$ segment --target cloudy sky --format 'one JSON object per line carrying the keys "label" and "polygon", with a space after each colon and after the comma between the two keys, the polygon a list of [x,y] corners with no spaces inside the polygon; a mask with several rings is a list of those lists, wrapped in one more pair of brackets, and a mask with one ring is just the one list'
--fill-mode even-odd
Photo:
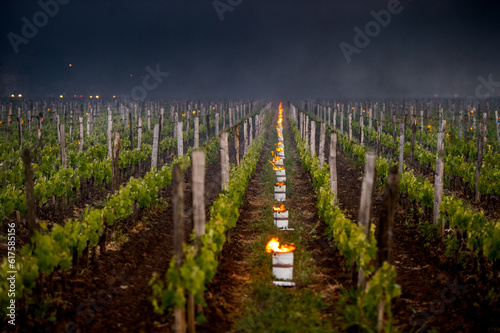
{"label": "cloudy sky", "polygon": [[[385,97],[468,96],[473,95],[479,76],[488,77],[491,73],[493,81],[500,82],[500,5],[499,1],[433,0],[370,1],[362,0],[341,1],[323,0],[203,0],[136,0],[1,0],[0,5],[0,74],[24,74],[29,77],[31,94],[92,93],[107,95],[126,93],[136,86],[141,85],[150,68],[170,73],[168,77],[161,77],[157,86],[149,91],[149,97],[217,98],[222,97],[327,97]],[[38,23],[36,34],[27,26]],[[372,13],[379,13],[382,24],[378,23]],[[348,62],[340,45],[350,53]],[[44,3],[50,14],[43,14]]]}

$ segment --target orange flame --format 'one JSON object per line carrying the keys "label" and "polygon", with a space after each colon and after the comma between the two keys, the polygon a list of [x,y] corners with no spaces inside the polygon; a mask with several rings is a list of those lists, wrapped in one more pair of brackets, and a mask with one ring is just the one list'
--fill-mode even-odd
{"label": "orange flame", "polygon": [[274,212],[285,211],[287,210],[284,205],[285,204],[281,204],[281,206],[279,207],[273,207],[273,210]]}
{"label": "orange flame", "polygon": [[289,245],[284,244],[280,246],[279,239],[277,238],[273,238],[267,243],[266,248],[266,252],[269,253],[275,252],[281,253],[285,253],[294,251],[296,249],[293,242]]}
{"label": "orange flame", "polygon": [[280,167],[277,167],[272,161],[268,161],[273,165],[273,170],[275,171],[279,171],[284,169],[284,166]]}
{"label": "orange flame", "polygon": [[274,184],[276,185],[274,186],[282,186],[286,184],[283,182],[278,182]]}
{"label": "orange flame", "polygon": [[282,147],[279,147],[275,149],[277,150],[275,151],[280,152],[284,150]]}

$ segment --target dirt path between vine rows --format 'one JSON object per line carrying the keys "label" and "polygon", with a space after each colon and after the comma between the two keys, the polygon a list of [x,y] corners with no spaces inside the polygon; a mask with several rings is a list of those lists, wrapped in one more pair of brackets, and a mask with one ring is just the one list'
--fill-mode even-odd
{"label": "dirt path between vine rows", "polygon": [[[107,254],[96,259],[96,265],[85,268],[79,267],[78,272],[74,277],[67,276],[66,287],[53,302],[57,309],[56,319],[54,323],[31,321],[22,327],[23,332],[161,332],[169,329],[169,318],[154,313],[150,298],[153,292],[148,284],[154,273],[164,276],[169,266],[173,251],[172,186],[170,185],[162,193],[165,203],[150,209],[145,209],[136,219],[130,218],[123,222],[124,227],[122,236],[129,239],[125,242],[110,242],[107,246]],[[206,169],[205,201],[208,208],[220,191],[220,156],[217,160]],[[190,169],[185,176],[185,211],[186,221],[185,232],[187,241],[192,230]],[[60,276],[55,276],[55,290],[62,290],[62,282]]]}
{"label": "dirt path between vine rows", "polygon": [[[397,282],[402,288],[402,296],[393,303],[393,314],[397,328],[404,332],[421,328],[436,329],[440,332],[459,332],[494,331],[500,328],[498,319],[500,312],[499,305],[491,306],[486,297],[488,289],[478,274],[470,271],[465,272],[456,264],[452,264],[443,253],[444,249],[440,242],[428,242],[419,233],[416,228],[417,221],[412,220],[409,210],[413,207],[406,207],[400,203],[396,214],[393,246],[394,262],[397,272]],[[339,195],[340,207],[345,211],[346,215],[355,221],[358,215],[362,180],[361,169],[354,167],[341,152],[337,164],[339,184]],[[372,208],[372,223],[378,224],[382,200],[382,193],[375,193]]]}
{"label": "dirt path between vine rows", "polygon": [[[209,287],[205,297],[208,307],[205,312],[208,321],[197,330],[201,332],[236,332],[235,324],[243,314],[243,304],[248,297],[249,289],[252,283],[250,274],[251,268],[249,261],[252,243],[256,240],[260,230],[251,225],[261,218],[261,209],[270,201],[264,193],[265,189],[261,179],[263,168],[271,157],[270,147],[274,147],[274,142],[270,142],[268,134],[268,139],[265,144],[258,162],[256,171],[252,176],[244,196],[244,203],[240,209],[240,216],[235,228],[231,230],[231,240],[224,245],[217,273]],[[315,260],[314,285],[304,286],[322,295],[331,305],[323,311],[325,316],[334,317],[335,301],[340,295],[340,287],[348,288],[352,283],[350,276],[345,267],[345,260],[335,249],[330,247],[327,239],[324,235],[325,225],[319,218],[316,203],[316,198],[309,173],[303,171],[295,143],[292,138],[290,126],[284,113],[284,127],[285,145],[292,147],[294,163],[292,172],[287,170],[287,183],[290,174],[294,174],[294,182],[293,193],[286,199],[286,206],[300,212],[301,225],[306,227],[303,235],[307,240],[307,250],[311,252]],[[274,131],[276,116],[271,123]],[[318,237],[310,236],[314,229]]]}

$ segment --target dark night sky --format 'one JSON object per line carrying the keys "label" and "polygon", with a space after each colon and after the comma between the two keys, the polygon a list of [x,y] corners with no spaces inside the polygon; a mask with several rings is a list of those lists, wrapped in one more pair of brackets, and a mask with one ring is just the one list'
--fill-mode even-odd
{"label": "dark night sky", "polygon": [[[492,73],[494,81],[500,82],[500,18],[500,5],[499,1],[431,0],[401,0],[402,12],[392,16],[390,24],[382,29],[360,53],[352,55],[352,62],[348,64],[339,46],[342,41],[354,45],[355,25],[364,30],[366,23],[374,19],[369,12],[385,9],[390,1],[274,0],[243,0],[220,20],[212,1],[150,0],[71,0],[60,8],[27,44],[21,44],[16,55],[7,36],[10,32],[20,35],[24,16],[32,23],[34,14],[42,9],[36,1],[16,0],[2,0],[0,4],[0,74],[28,74],[31,93],[46,94],[99,93],[103,95],[129,93],[134,86],[142,85],[141,75],[147,75],[146,66],[155,68],[158,63],[161,71],[171,73],[157,88],[150,91],[147,97],[179,97],[196,98],[213,97],[400,97],[473,95],[480,74],[486,78]],[[500,86],[493,94],[500,97]]]}

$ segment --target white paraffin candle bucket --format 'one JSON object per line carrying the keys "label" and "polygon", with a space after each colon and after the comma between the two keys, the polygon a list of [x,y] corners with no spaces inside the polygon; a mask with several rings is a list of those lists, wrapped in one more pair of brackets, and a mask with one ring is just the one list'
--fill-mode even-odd
{"label": "white paraffin candle bucket", "polygon": [[275,193],[278,192],[286,192],[286,184],[284,185],[276,185],[275,183],[274,188]]}
{"label": "white paraffin candle bucket", "polygon": [[273,253],[273,271],[272,269],[273,274],[276,279],[285,280],[293,280],[293,252],[288,252],[286,253]]}
{"label": "white paraffin candle bucket", "polygon": [[288,229],[288,210],[284,211],[280,211],[274,212],[274,222],[275,226],[281,229]]}
{"label": "white paraffin candle bucket", "polygon": [[285,176],[286,174],[286,173],[285,169],[280,169],[282,170],[277,170],[276,172],[276,176],[279,177]]}
{"label": "white paraffin candle bucket", "polygon": [[281,157],[280,159],[276,161],[275,159],[274,164],[274,165],[278,167],[284,166],[284,161]]}
{"label": "white paraffin candle bucket", "polygon": [[276,201],[286,201],[286,185],[275,185],[274,188],[274,196]]}
{"label": "white paraffin candle bucket", "polygon": [[283,148],[284,150],[284,143],[280,143],[282,144],[278,144],[278,148]]}
{"label": "white paraffin candle bucket", "polygon": [[288,219],[289,215],[288,210],[284,210],[286,211],[275,211],[274,214],[274,218],[277,219],[277,218],[284,219]]}
{"label": "white paraffin candle bucket", "polygon": [[277,155],[281,158],[283,158],[281,159],[285,158],[284,150],[282,151],[277,152]]}
{"label": "white paraffin candle bucket", "polygon": [[277,182],[285,182],[286,180],[286,176],[282,177],[277,177]]}

